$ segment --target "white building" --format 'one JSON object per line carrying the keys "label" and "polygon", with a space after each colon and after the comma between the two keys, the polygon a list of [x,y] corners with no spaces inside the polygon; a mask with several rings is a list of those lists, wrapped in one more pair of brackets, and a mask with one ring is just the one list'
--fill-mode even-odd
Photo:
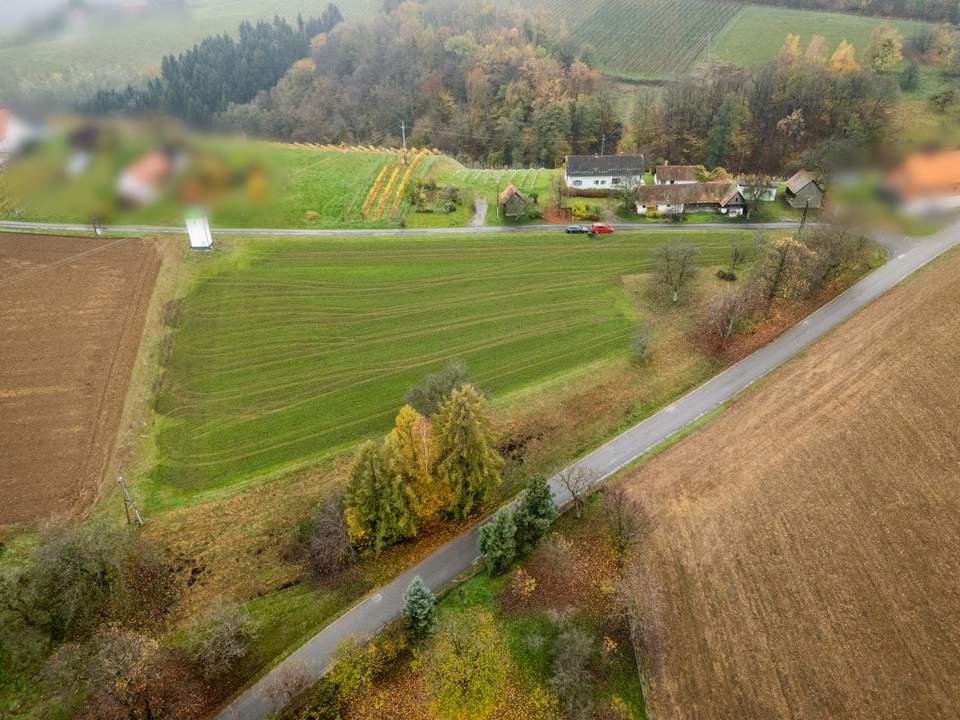
{"label": "white building", "polygon": [[654,182],[658,185],[691,184],[699,182],[697,176],[697,172],[701,166],[683,165],[676,165],[664,164],[656,167],[654,171]]}
{"label": "white building", "polygon": [[643,184],[643,175],[645,171],[645,159],[643,154],[624,155],[568,155],[565,159],[565,183],[568,188],[588,190],[601,190],[615,188],[626,183]]}
{"label": "white building", "polygon": [[23,150],[29,145],[39,139],[42,133],[36,128],[13,114],[9,109],[0,108],[0,166],[8,160]]}

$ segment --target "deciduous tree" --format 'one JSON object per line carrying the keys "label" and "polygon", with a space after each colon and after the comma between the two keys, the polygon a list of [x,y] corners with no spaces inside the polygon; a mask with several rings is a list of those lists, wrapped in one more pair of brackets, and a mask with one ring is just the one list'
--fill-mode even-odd
{"label": "deciduous tree", "polygon": [[655,252],[657,263],[657,273],[660,280],[671,292],[672,302],[677,303],[680,299],[681,291],[692,281],[696,271],[696,260],[698,253],[696,246],[685,243],[675,243],[659,246]]}
{"label": "deciduous tree", "polygon": [[384,450],[387,465],[391,473],[400,479],[412,510],[416,516],[418,526],[432,522],[449,503],[449,493],[446,484],[439,480],[434,472],[437,456],[433,430],[429,420],[409,405],[404,405],[398,413],[392,430],[385,439]]}

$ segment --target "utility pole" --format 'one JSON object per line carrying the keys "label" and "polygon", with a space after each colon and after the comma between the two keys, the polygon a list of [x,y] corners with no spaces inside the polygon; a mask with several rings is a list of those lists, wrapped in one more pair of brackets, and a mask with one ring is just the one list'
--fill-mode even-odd
{"label": "utility pole", "polygon": [[806,224],[809,207],[809,198],[805,203],[804,209],[799,229],[799,233],[802,233]]}
{"label": "utility pole", "polygon": [[499,221],[499,175],[497,178],[495,188],[496,186],[495,202],[496,208],[495,213],[496,211],[496,220]]}
{"label": "utility pole", "polygon": [[706,60],[706,64],[710,65],[710,51],[712,36],[711,32],[707,32],[706,54],[705,52]]}
{"label": "utility pole", "polygon": [[604,133],[602,136],[601,148],[600,155],[603,156],[604,154],[605,144],[605,140],[606,136]]}
{"label": "utility pole", "polygon": [[122,492],[127,523],[128,525],[131,524],[131,520],[130,511],[133,511],[138,526],[142,527],[143,523],[142,519],[135,503],[128,491],[123,480],[122,476],[118,476],[118,484]]}
{"label": "utility pole", "polygon": [[407,150],[405,134],[405,121],[401,120],[401,127],[403,147],[403,161],[406,166],[407,160]]}

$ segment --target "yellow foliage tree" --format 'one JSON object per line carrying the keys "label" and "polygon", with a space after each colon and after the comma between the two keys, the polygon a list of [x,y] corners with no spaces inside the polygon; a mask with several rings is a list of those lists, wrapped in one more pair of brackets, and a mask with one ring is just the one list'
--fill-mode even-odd
{"label": "yellow foliage tree", "polygon": [[855,58],[855,47],[843,39],[830,58],[829,65],[832,70],[839,73],[846,73],[859,71],[860,67]]}
{"label": "yellow foliage tree", "polygon": [[779,58],[780,62],[786,65],[793,65],[801,58],[800,39],[799,35],[790,33],[787,36],[784,44],[780,52]]}
{"label": "yellow foliage tree", "polygon": [[396,416],[394,427],[385,439],[385,456],[391,471],[402,479],[405,492],[411,507],[419,522],[428,522],[436,518],[449,502],[450,498],[447,486],[435,477],[434,471],[437,455],[432,426],[428,420],[409,405],[404,405]]}

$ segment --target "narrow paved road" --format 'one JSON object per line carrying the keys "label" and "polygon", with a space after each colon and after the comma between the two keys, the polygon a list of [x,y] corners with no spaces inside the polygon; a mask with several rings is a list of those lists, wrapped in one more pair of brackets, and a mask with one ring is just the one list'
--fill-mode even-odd
{"label": "narrow paved road", "polygon": [[[536,224],[536,225],[459,227],[439,228],[321,229],[258,228],[213,228],[213,235],[282,236],[291,236],[396,235],[430,235],[554,231],[561,232],[564,226],[553,224]],[[771,223],[681,223],[658,224],[640,223],[617,223],[616,227],[623,230],[664,231],[687,229],[709,230],[738,229],[786,229],[799,227],[797,222],[775,222]],[[0,221],[0,230],[21,231],[37,230],[59,232],[92,232],[91,226],[77,223],[51,223],[8,221]],[[122,234],[186,234],[186,228],[179,226],[141,225],[105,225],[106,232]]]}
{"label": "narrow paved road", "polygon": [[[708,412],[729,400],[805,348],[928,262],[960,242],[959,224],[929,238],[912,241],[880,238],[892,253],[887,263],[772,342],[581,459],[574,465],[592,472],[599,483]],[[367,637],[400,615],[403,591],[415,575],[420,575],[429,587],[435,588],[445,585],[468,569],[477,558],[478,526],[445,545],[346,612],[233,700],[218,716],[218,720],[259,720],[278,710],[278,701],[271,689],[280,675],[291,668],[319,679],[339,641],[350,636]],[[571,499],[555,476],[550,482],[557,502],[562,505]]]}

